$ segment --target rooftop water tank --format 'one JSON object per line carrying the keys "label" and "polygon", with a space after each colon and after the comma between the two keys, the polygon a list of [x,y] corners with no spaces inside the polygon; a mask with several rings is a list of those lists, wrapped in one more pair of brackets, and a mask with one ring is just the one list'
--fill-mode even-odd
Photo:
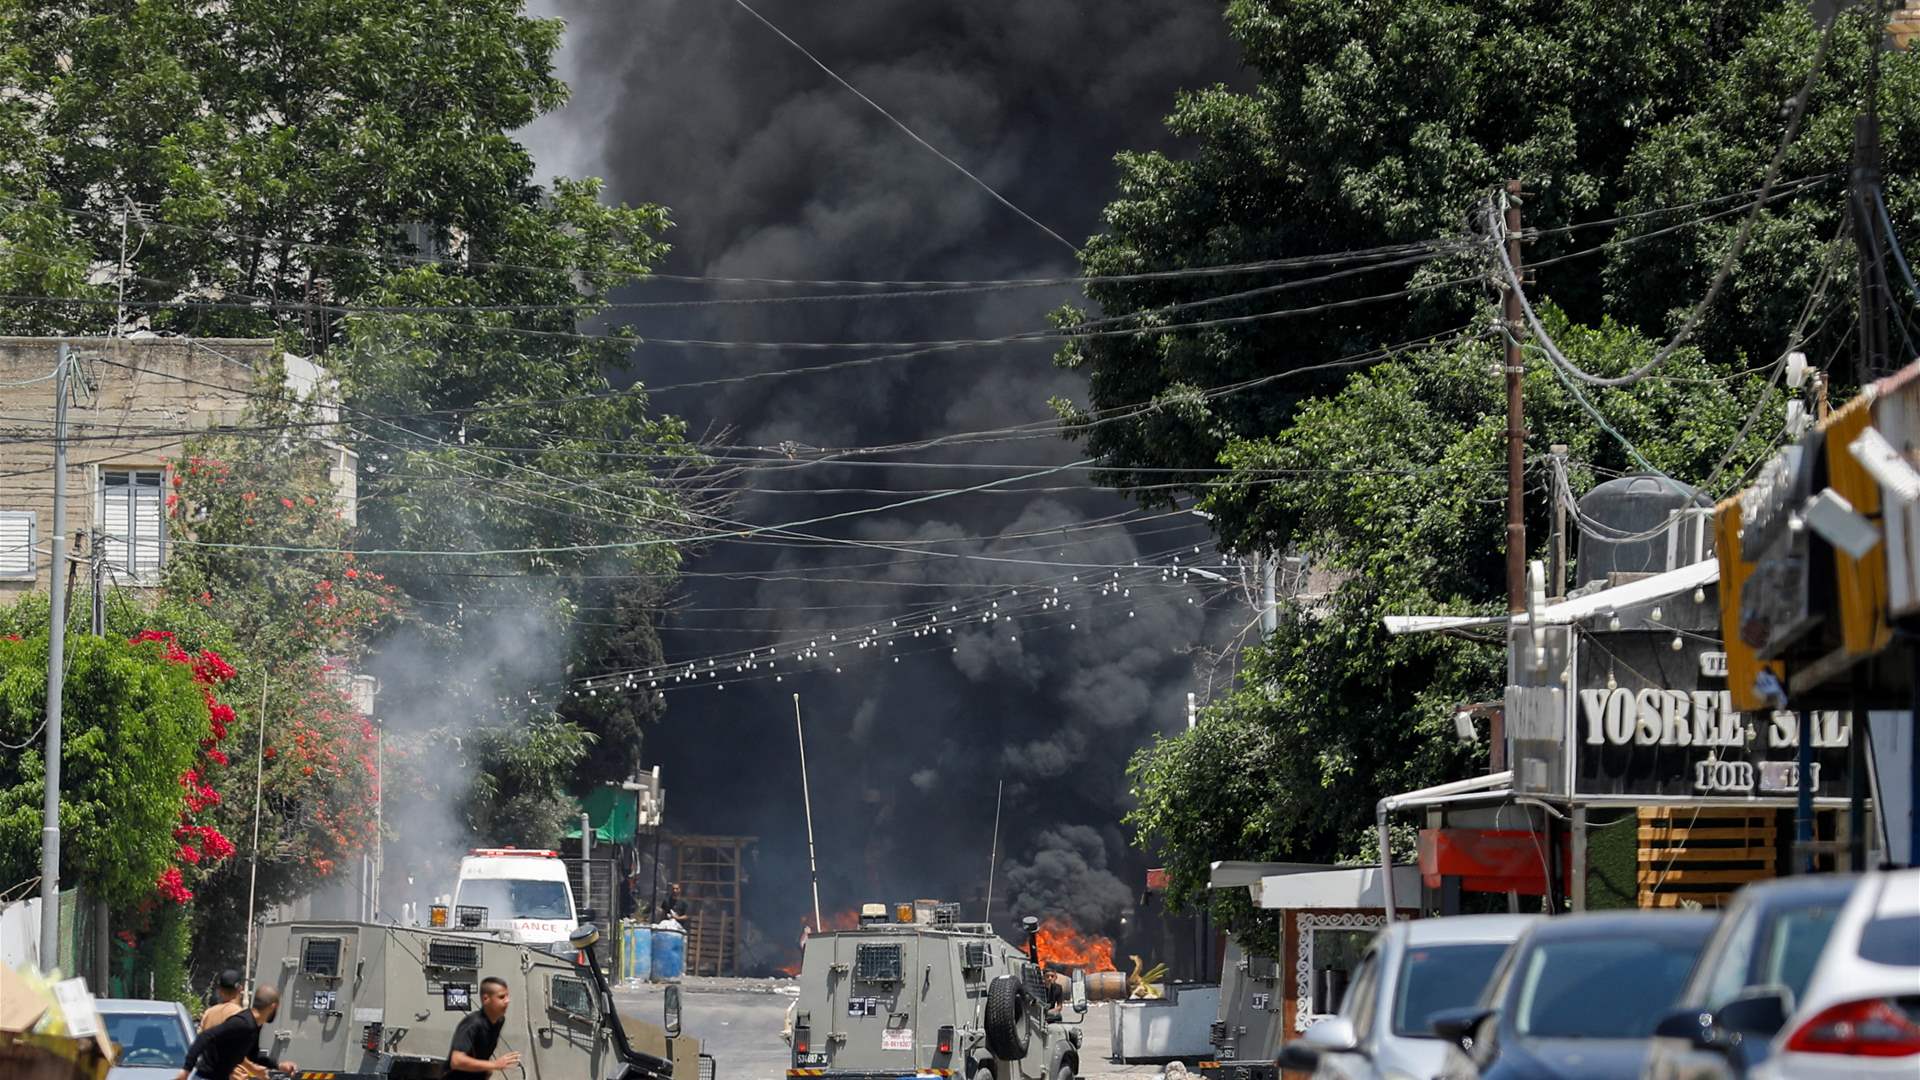
{"label": "rooftop water tank", "polygon": [[1658,476],[1638,475],[1611,480],[1596,486],[1576,501],[1579,511],[1576,588],[1620,574],[1656,573],[1688,565],[1712,555],[1711,500],[1702,492],[1689,485]]}

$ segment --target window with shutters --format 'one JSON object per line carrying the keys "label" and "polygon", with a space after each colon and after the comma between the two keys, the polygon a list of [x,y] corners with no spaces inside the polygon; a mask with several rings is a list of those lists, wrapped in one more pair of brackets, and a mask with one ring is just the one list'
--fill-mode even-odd
{"label": "window with shutters", "polygon": [[105,541],[106,560],[113,580],[119,583],[144,585],[157,584],[164,553],[164,513],[165,471],[157,468],[102,468],[100,475],[101,505],[100,529]]}
{"label": "window with shutters", "polygon": [[33,579],[37,570],[35,544],[37,540],[37,515],[31,511],[0,511],[0,579]]}

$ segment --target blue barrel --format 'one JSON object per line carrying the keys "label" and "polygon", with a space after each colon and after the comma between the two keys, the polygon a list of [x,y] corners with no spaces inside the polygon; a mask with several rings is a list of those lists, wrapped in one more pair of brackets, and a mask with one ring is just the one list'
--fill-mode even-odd
{"label": "blue barrel", "polygon": [[651,978],[656,981],[676,981],[684,975],[685,959],[685,935],[682,930],[656,927],[651,929]]}
{"label": "blue barrel", "polygon": [[621,964],[619,978],[623,981],[644,981],[650,978],[653,969],[652,948],[652,928],[643,924],[628,922],[621,925]]}

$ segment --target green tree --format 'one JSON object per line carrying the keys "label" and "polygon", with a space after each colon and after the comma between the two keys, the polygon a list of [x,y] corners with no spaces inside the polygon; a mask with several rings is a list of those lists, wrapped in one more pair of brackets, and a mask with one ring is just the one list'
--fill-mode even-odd
{"label": "green tree", "polygon": [[[1341,392],[1302,404],[1291,427],[1277,435],[1233,442],[1222,456],[1236,471],[1202,504],[1220,519],[1243,523],[1228,543],[1305,553],[1335,585],[1325,599],[1286,607],[1275,634],[1245,650],[1234,691],[1204,711],[1198,726],[1141,750],[1130,768],[1137,805],[1129,818],[1141,842],[1163,852],[1174,902],[1208,901],[1228,924],[1254,930],[1247,908],[1231,896],[1207,896],[1208,862],[1222,858],[1326,860],[1371,849],[1365,836],[1377,798],[1463,775],[1487,748],[1456,743],[1451,716],[1464,703],[1497,699],[1504,681],[1504,645],[1423,635],[1389,637],[1382,617],[1409,614],[1492,614],[1504,609],[1504,420],[1496,343],[1476,341],[1425,350],[1354,376]],[[1760,424],[1738,444],[1730,442],[1762,387],[1755,376],[1721,374],[1695,350],[1682,350],[1662,375],[1627,389],[1585,390],[1589,403],[1656,468],[1681,477],[1727,483],[1768,451],[1781,422],[1782,402],[1773,396]],[[1568,444],[1574,489],[1641,467],[1542,363],[1526,375],[1529,427],[1537,439]],[[1605,375],[1628,371],[1652,355],[1656,343],[1621,325],[1580,328],[1548,308],[1551,332]],[[1546,498],[1536,498],[1536,536],[1543,532]],[[1531,490],[1540,491],[1549,474],[1536,466]]]}
{"label": "green tree", "polygon": [[[1563,232],[1566,227],[1755,189],[1786,128],[1783,104],[1801,87],[1821,34],[1800,0],[1231,0],[1225,17],[1259,83],[1246,92],[1219,87],[1182,96],[1167,124],[1186,152],[1121,154],[1118,196],[1081,259],[1089,275],[1133,274],[1433,242],[1466,233],[1477,206],[1508,177],[1527,182],[1526,226],[1543,231],[1527,258],[1540,266],[1536,295],[1551,297],[1583,324],[1609,317],[1658,336],[1705,288],[1738,223],[1737,202]],[[1095,314],[1129,326],[1258,315],[1416,289],[1412,298],[1172,333],[1083,339],[1062,350],[1059,361],[1089,376],[1086,403],[1055,403],[1118,488],[1168,482],[1156,469],[1212,469],[1231,442],[1281,430],[1301,401],[1337,390],[1345,370],[1314,370],[1316,365],[1475,321],[1488,257],[1477,247],[1414,265],[1393,257],[1360,274],[1351,265],[1212,277],[1098,283],[1089,287],[1090,310],[1064,312],[1067,323]],[[1783,179],[1829,176],[1768,207],[1734,281],[1694,340],[1720,363],[1749,365],[1774,359],[1844,210],[1843,177],[1868,64],[1865,8],[1842,17]],[[1899,53],[1883,60],[1879,99],[1886,129],[1888,198],[1912,248],[1920,235],[1920,138],[1920,57]],[[1193,473],[1191,488],[1141,491],[1148,504],[1204,494],[1210,474]],[[1806,351],[1823,357],[1843,340],[1838,324],[1816,335]],[[1209,397],[1204,390],[1296,371],[1300,374]],[[1254,290],[1257,294],[1168,313],[1163,307]],[[1275,291],[1335,270],[1341,278]]]}
{"label": "green tree", "polygon": [[[77,884],[122,911],[155,899],[156,883],[171,869],[178,884],[177,836],[193,792],[182,780],[196,767],[203,742],[212,736],[207,698],[190,665],[170,660],[154,642],[133,642],[121,637],[73,636],[67,643],[67,674],[63,684],[62,797],[62,882]],[[0,878],[22,882],[38,875],[45,762],[40,736],[46,712],[47,646],[44,627],[37,638],[0,641],[0,738],[10,749],[0,760]]]}
{"label": "green tree", "polygon": [[[551,68],[560,22],[526,18],[517,0],[244,0],[215,6],[184,0],[85,0],[64,7],[0,0],[0,154],[19,167],[0,171],[0,293],[0,316],[20,332],[96,332],[114,324],[119,289],[128,297],[127,321],[194,335],[276,335],[292,350],[319,355],[343,385],[340,437],[361,452],[359,526],[337,528],[301,450],[209,444],[193,451],[231,471],[233,487],[201,491],[194,528],[202,541],[377,550],[558,549],[547,555],[419,559],[370,555],[349,569],[322,552],[202,551],[168,581],[178,597],[213,596],[264,658],[308,645],[346,655],[393,655],[391,696],[511,728],[560,719],[598,740],[581,779],[624,777],[639,761],[641,731],[661,710],[653,696],[528,698],[452,663],[488,623],[514,622],[527,640],[563,643],[552,669],[643,667],[660,657],[650,621],[678,563],[670,538],[689,527],[689,509],[669,478],[689,456],[679,424],[650,415],[644,392],[616,392],[608,377],[628,348],[621,336],[583,334],[612,287],[642,273],[665,252],[666,211],[656,206],[606,206],[597,180],[534,181],[532,159],[511,134],[566,99]],[[383,575],[404,615],[320,628],[305,617],[320,584],[331,581],[335,615],[388,613],[345,604],[352,572]],[[288,509],[237,501],[247,474],[302,493]],[[608,449],[657,449],[662,457],[607,470],[600,455]],[[416,725],[422,739],[447,727],[432,718]],[[255,425],[291,417],[272,403]]]}

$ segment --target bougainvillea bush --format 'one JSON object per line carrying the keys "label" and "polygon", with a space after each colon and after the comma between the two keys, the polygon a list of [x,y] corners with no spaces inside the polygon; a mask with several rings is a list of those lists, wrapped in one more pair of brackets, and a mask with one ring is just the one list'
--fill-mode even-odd
{"label": "bougainvillea bush", "polygon": [[[212,650],[188,653],[167,633],[143,633],[133,637],[69,635],[63,692],[62,883],[81,886],[119,910],[139,909],[155,902],[185,902],[214,864],[235,854],[233,844],[211,819],[225,770],[219,748],[233,716],[216,695],[234,669]],[[7,635],[0,643],[0,740],[9,751],[0,757],[0,880],[23,881],[38,875],[45,760],[41,749],[46,705],[47,640],[43,628],[38,636]]]}

